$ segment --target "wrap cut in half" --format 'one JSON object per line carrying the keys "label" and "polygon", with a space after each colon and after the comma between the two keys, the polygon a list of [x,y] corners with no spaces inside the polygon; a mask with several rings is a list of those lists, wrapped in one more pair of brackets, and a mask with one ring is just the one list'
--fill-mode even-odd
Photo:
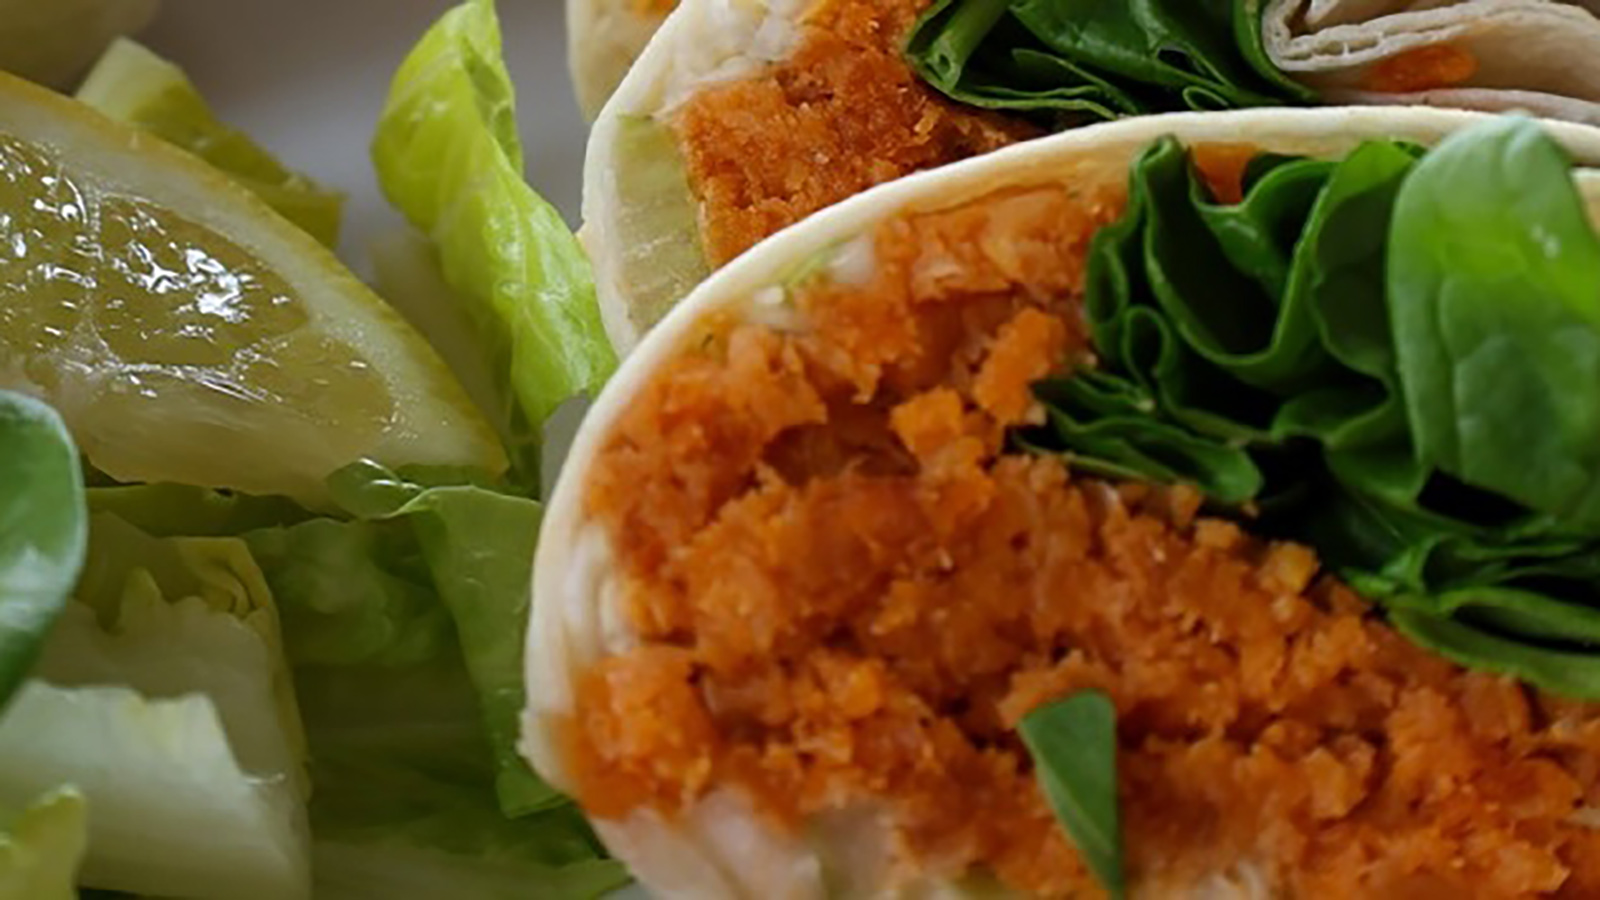
{"label": "wrap cut in half", "polygon": [[[1540,116],[1600,124],[1600,20],[1585,7],[1551,0],[1117,0],[685,0],[658,33],[597,120],[588,147],[583,215],[608,335],[623,352],[706,274],[781,227],[876,184],[1048,133],[1107,119],[1174,111],[1327,104],[1420,104],[1501,111],[1525,110]],[[574,12],[574,60],[612,52],[613,45]]]}
{"label": "wrap cut in half", "polygon": [[787,229],[713,275],[643,340],[590,410],[550,500],[534,565],[522,751],[545,778],[577,799],[608,845],[655,896],[691,898],[1020,897],[1524,897],[1600,895],[1600,511],[1600,242],[1594,224],[1600,130],[1454,110],[1355,107],[1150,116],[1078,129],[876,188]]}

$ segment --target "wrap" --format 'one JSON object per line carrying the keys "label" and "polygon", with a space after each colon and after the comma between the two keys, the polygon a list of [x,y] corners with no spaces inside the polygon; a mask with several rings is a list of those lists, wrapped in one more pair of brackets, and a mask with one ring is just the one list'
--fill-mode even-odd
{"label": "wrap", "polygon": [[[1356,0],[1143,0],[1130,3],[1053,0],[688,0],[660,31],[596,122],[588,149],[583,213],[608,333],[622,352],[709,271],[776,230],[874,184],[1087,122],[1158,112],[1278,105],[1419,104],[1533,113],[1592,124],[1600,120],[1600,22],[1586,7],[1549,0],[1467,0],[1463,2]],[[621,71],[619,43],[601,35],[632,33],[639,17],[614,11],[603,14],[629,27],[602,28],[598,3],[587,18],[574,11],[574,55],[581,83],[595,83],[583,73],[604,58],[613,74]]]}
{"label": "wrap", "polygon": [[[588,413],[549,503],[535,562],[522,751],[544,777],[579,800],[602,838],[656,897],[725,898],[1098,896],[1099,886],[1134,897],[1549,896],[1594,892],[1600,725],[1592,621],[1574,591],[1600,583],[1586,490],[1527,480],[1530,472],[1598,471],[1588,384],[1600,363],[1600,254],[1592,164],[1600,160],[1600,130],[1452,110],[1352,108],[1157,115],[1080,128],[874,188],[780,233],[711,276],[642,341]],[[1438,389],[1455,398],[1468,450],[1437,441]],[[1116,711],[1114,730],[1065,709],[1074,696]],[[1531,369],[1571,363],[1558,405]],[[1430,378],[1438,354],[1455,353],[1453,389]],[[1586,463],[1543,456],[1559,434]],[[1508,447],[1525,457],[1498,468],[1483,461]]]}

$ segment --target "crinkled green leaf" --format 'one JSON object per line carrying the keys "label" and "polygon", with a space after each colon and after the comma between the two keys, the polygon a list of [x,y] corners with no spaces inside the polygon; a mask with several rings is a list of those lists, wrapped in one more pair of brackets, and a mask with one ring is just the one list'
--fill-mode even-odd
{"label": "crinkled green leaf", "polygon": [[296,670],[312,752],[315,793],[311,803],[317,896],[360,898],[383,886],[385,896],[406,898],[519,896],[507,890],[540,888],[540,896],[576,900],[598,896],[628,879],[620,865],[606,860],[597,840],[571,803],[553,804],[511,819],[502,811],[496,788],[504,780],[487,736],[475,686],[460,648],[451,644],[433,659],[401,665],[306,665]]}
{"label": "crinkled green leaf", "polygon": [[522,651],[529,606],[529,579],[542,508],[534,501],[472,486],[427,487],[368,463],[337,472],[330,484],[336,499],[361,516],[412,529],[438,593],[452,618],[469,673],[477,691],[498,771],[497,782],[501,803],[507,814],[518,815],[565,801],[532,772],[516,749],[521,711],[525,703]]}
{"label": "crinkled green leaf", "polygon": [[1571,661],[1600,654],[1600,449],[1600,247],[1574,185],[1570,161],[1535,123],[1509,118],[1462,131],[1433,151],[1388,141],[1369,141],[1335,162],[1264,156],[1247,166],[1243,201],[1219,204],[1177,140],[1158,141],[1133,166],[1127,209],[1091,245],[1085,305],[1101,367],[1038,385],[1050,425],[1018,436],[1027,450],[1059,453],[1080,470],[1109,477],[1193,484],[1222,510],[1252,517],[1252,530],[1308,543],[1360,592],[1386,605],[1405,634],[1465,664],[1514,674],[1553,691],[1600,697],[1600,683]]}
{"label": "crinkled green leaf", "polygon": [[281,610],[289,659],[295,664],[347,665],[358,664],[399,665],[432,659],[455,642],[454,626],[446,608],[442,606],[426,564],[408,528],[401,525],[316,519],[292,526],[251,532],[245,538],[262,566]]}
{"label": "crinkled green leaf", "polygon": [[307,520],[313,515],[291,500],[280,497],[260,497],[194,486],[173,484],[93,486],[86,491],[90,511],[98,513],[109,513],[156,537],[213,537],[236,536],[250,530],[292,524]]}
{"label": "crinkled green leaf", "polygon": [[580,244],[556,211],[527,184],[515,124],[512,86],[501,57],[500,31],[492,0],[469,0],[443,15],[411,52],[395,75],[371,150],[384,193],[436,247],[445,280],[476,323],[499,380],[511,390],[503,429],[520,443],[512,450],[527,483],[537,483],[539,427],[560,403],[574,394],[595,392],[615,367],[615,356],[602,329],[592,276]]}
{"label": "crinkled green leaf", "polygon": [[1183,109],[1210,110],[1310,102],[1316,95],[1272,66],[1263,45],[1260,0],[940,0],[923,13],[908,39],[906,55],[914,70],[933,87],[966,104],[1045,116],[1055,127],[1070,127],[1087,121]]}
{"label": "crinkled green leaf", "polygon": [[211,699],[228,731],[237,757],[248,771],[289,778],[303,795],[308,790],[304,775],[305,740],[284,654],[281,623],[269,586],[244,540],[224,537],[156,538],[110,514],[100,512],[91,518],[90,550],[67,617],[73,627],[62,626],[47,645],[36,674],[60,685],[124,685],[150,697],[170,697],[199,692]]}

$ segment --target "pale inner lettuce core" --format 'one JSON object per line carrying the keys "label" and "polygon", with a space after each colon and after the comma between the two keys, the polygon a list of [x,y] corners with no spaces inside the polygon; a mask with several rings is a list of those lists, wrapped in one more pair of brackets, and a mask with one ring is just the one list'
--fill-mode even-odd
{"label": "pale inner lettuce core", "polygon": [[92,519],[90,553],[75,596],[46,645],[34,678],[0,720],[0,807],[63,784],[73,785],[88,798],[90,846],[81,871],[83,884],[167,896],[302,897],[308,888],[310,857],[305,822],[306,750],[271,596],[244,542],[236,538],[155,538],[109,514]]}
{"label": "pale inner lettuce core", "polygon": [[280,900],[307,896],[308,856],[296,801],[285,780],[263,780],[240,769],[214,706],[202,693],[150,700],[122,686],[63,688],[32,681],[17,695],[0,724],[0,747],[7,764],[0,776],[0,802],[8,806],[25,802],[45,785],[74,784],[90,801],[89,851],[79,876],[82,884],[166,896],[225,896],[248,900]]}
{"label": "pale inner lettuce core", "polygon": [[85,849],[87,837],[86,805],[81,793],[71,788],[61,788],[41,797],[20,811],[0,812],[0,900],[78,900],[76,874]]}
{"label": "pale inner lettuce core", "polygon": [[[0,385],[50,396],[84,452],[102,470],[122,481],[145,481],[184,458],[189,481],[270,493],[283,484],[258,483],[225,450],[243,442],[295,446],[305,470],[294,474],[316,482],[369,447],[396,416],[385,380],[347,347],[308,326],[306,307],[290,296],[288,285],[244,250],[160,207],[107,193],[66,173],[60,163],[12,136],[0,136],[0,306]],[[173,410],[183,410],[182,428],[167,428]],[[217,453],[194,454],[195,445],[215,446]]]}

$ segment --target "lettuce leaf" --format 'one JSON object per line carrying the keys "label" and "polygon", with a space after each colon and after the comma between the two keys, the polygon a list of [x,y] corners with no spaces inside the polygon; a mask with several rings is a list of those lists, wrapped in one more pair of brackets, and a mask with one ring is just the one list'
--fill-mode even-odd
{"label": "lettuce leaf", "polygon": [[454,627],[447,609],[440,602],[425,563],[408,528],[386,524],[317,519],[287,527],[251,532],[245,537],[265,571],[282,611],[289,659],[295,665],[403,665],[435,658],[455,643]]}
{"label": "lettuce leaf", "polygon": [[245,770],[269,779],[287,775],[302,799],[310,791],[304,774],[305,740],[284,651],[278,611],[266,581],[244,541],[236,538],[155,538],[107,513],[91,517],[91,550],[71,606],[40,660],[35,675],[62,686],[119,685],[132,688],[147,697],[174,697],[200,690],[215,704],[235,752]]}
{"label": "lettuce leaf", "polygon": [[75,784],[94,807],[83,877],[89,885],[168,896],[298,897],[309,889],[309,841],[305,825],[306,745],[270,593],[244,542],[237,538],[156,538],[106,512],[91,517],[88,556],[73,600],[63,612],[16,707],[0,720],[0,805],[11,805],[61,783]]}
{"label": "lettuce leaf", "polygon": [[360,899],[376,895],[405,900],[464,897],[515,898],[536,895],[564,900],[597,897],[629,880],[621,865],[609,860],[577,811],[568,803],[513,819],[505,817],[495,799],[496,769],[474,701],[474,689],[459,650],[427,663],[397,668],[377,666],[304,667],[298,671],[311,736],[318,792],[311,803],[317,897]]}
{"label": "lettuce leaf", "polygon": [[32,803],[0,831],[0,900],[76,900],[77,894],[75,887],[77,872],[87,841],[86,805],[81,794],[73,788],[67,787],[54,790]]}
{"label": "lettuce leaf", "polygon": [[469,0],[443,15],[411,52],[395,75],[371,150],[384,194],[435,246],[445,280],[476,323],[501,383],[511,392],[499,418],[526,483],[537,483],[539,428],[559,404],[574,394],[596,392],[617,362],[601,325],[592,274],[578,241],[554,209],[524,181],[522,151],[516,133],[512,85],[502,59],[499,24],[491,0]]}
{"label": "lettuce leaf", "polygon": [[363,884],[380,871],[393,897],[502,896],[517,883],[548,885],[550,897],[589,897],[627,881],[625,871],[610,861],[572,804],[535,776],[515,749],[518,716],[523,705],[522,638],[527,615],[529,569],[541,511],[537,502],[477,484],[469,473],[443,471],[395,473],[367,462],[344,469],[330,480],[330,493],[350,519],[319,519],[245,533],[280,606],[313,761],[311,811],[318,896],[362,896]]}
{"label": "lettuce leaf", "polygon": [[79,788],[92,806],[88,851],[80,875],[84,884],[159,896],[209,896],[253,900],[287,900],[309,896],[309,862],[300,804],[286,774],[264,779],[241,768],[216,707],[203,692],[164,699],[149,699],[127,687],[57,687],[40,680],[26,684],[0,723],[0,806],[16,807],[53,786],[71,782]]}
{"label": "lettuce leaf", "polygon": [[528,586],[542,507],[534,501],[477,487],[454,485],[428,487],[367,462],[337,472],[329,482],[334,499],[355,515],[409,526],[425,559],[441,600],[451,615],[470,678],[476,688],[488,736],[498,766],[497,787],[503,811],[514,816],[565,803],[564,799],[533,773],[516,749],[520,714],[524,704],[522,649],[529,607]]}
{"label": "lettuce leaf", "polygon": [[261,497],[202,487],[164,483],[156,484],[99,486],[87,488],[86,497],[91,512],[112,514],[127,523],[155,537],[213,537],[236,536],[251,530],[296,523],[310,519],[313,515],[293,501],[282,497]]}

